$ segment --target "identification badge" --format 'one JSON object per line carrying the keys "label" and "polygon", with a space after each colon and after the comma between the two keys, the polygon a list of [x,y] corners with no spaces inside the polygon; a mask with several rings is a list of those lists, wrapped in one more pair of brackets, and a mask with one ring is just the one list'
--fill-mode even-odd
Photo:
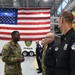
{"label": "identification badge", "polygon": [[68,44],[65,44],[64,46],[64,50],[68,50],[67,49]]}

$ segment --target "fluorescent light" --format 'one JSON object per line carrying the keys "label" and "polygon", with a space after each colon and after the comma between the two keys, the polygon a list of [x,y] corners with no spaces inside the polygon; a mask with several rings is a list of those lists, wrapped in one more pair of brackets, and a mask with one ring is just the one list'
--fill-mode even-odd
{"label": "fluorescent light", "polygon": [[42,0],[46,2],[49,0]]}
{"label": "fluorescent light", "polygon": [[16,1],[18,0],[13,0]]}

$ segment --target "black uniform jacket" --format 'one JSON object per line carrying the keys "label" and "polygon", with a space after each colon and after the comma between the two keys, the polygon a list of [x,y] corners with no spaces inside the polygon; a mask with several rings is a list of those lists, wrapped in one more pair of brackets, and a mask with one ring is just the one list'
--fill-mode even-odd
{"label": "black uniform jacket", "polygon": [[[57,63],[56,63],[56,69],[60,69],[61,72],[61,75],[75,75],[75,31],[73,29],[71,29],[66,34],[61,36],[61,44],[60,44],[59,51],[58,50]],[[58,72],[58,74],[55,75],[60,75],[59,72]],[[62,68],[64,71],[62,71]],[[65,71],[67,69],[67,72]],[[57,71],[56,71],[57,74]],[[58,71],[59,71],[59,70]],[[63,73],[64,72],[64,73]]]}
{"label": "black uniform jacket", "polygon": [[46,52],[44,63],[44,65],[48,68],[55,67],[56,61],[56,56],[55,52],[58,50],[58,46],[55,45],[57,45],[54,40],[52,43],[48,44],[48,46]]}
{"label": "black uniform jacket", "polygon": [[36,50],[36,55],[39,56],[40,56],[40,54],[41,46],[38,44],[37,43]]}
{"label": "black uniform jacket", "polygon": [[42,59],[42,54],[44,49],[44,45],[42,48],[41,46],[40,55],[40,59]]}

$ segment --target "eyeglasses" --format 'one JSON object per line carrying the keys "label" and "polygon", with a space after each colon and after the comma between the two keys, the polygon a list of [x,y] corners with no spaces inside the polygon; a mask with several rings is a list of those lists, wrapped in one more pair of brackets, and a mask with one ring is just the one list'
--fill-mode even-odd
{"label": "eyeglasses", "polygon": [[44,37],[47,38],[53,38],[50,36],[46,36],[48,37]]}
{"label": "eyeglasses", "polygon": [[41,39],[52,38],[51,36],[50,36],[46,36],[48,37],[44,37]]}

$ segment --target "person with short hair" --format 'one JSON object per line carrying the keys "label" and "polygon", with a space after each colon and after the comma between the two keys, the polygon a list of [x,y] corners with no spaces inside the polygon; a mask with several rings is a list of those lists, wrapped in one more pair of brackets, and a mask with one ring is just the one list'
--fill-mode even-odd
{"label": "person with short hair", "polygon": [[56,42],[55,41],[55,35],[54,34],[50,32],[51,33],[47,33],[45,39],[48,46],[47,45],[46,53],[44,59],[44,64],[46,68],[46,72],[45,75],[55,75],[55,71],[56,59],[56,51],[58,51],[58,46]]}
{"label": "person with short hair", "polygon": [[42,75],[45,75],[46,74],[45,69],[46,71],[46,68],[44,64],[44,62],[46,51],[47,47],[46,40],[44,37],[41,41],[42,46],[41,57],[42,70]]}
{"label": "person with short hair", "polygon": [[62,33],[60,46],[59,47],[57,58],[56,67],[56,75],[75,75],[75,57],[74,59],[75,55],[75,32],[73,28],[72,29],[73,15],[71,12],[67,11],[63,11],[60,15],[58,22],[59,27]]}
{"label": "person with short hair", "polygon": [[39,40],[36,40],[36,58],[38,66],[37,70],[39,71],[36,73],[42,73],[42,69],[40,59],[40,55],[41,45],[39,44]]}
{"label": "person with short hair", "polygon": [[13,31],[11,34],[12,40],[4,45],[2,51],[2,61],[5,62],[5,66],[4,71],[5,75],[22,75],[21,63],[24,61],[24,58],[21,54],[21,48],[19,44],[18,43],[19,39],[20,41],[20,33],[17,31]]}

